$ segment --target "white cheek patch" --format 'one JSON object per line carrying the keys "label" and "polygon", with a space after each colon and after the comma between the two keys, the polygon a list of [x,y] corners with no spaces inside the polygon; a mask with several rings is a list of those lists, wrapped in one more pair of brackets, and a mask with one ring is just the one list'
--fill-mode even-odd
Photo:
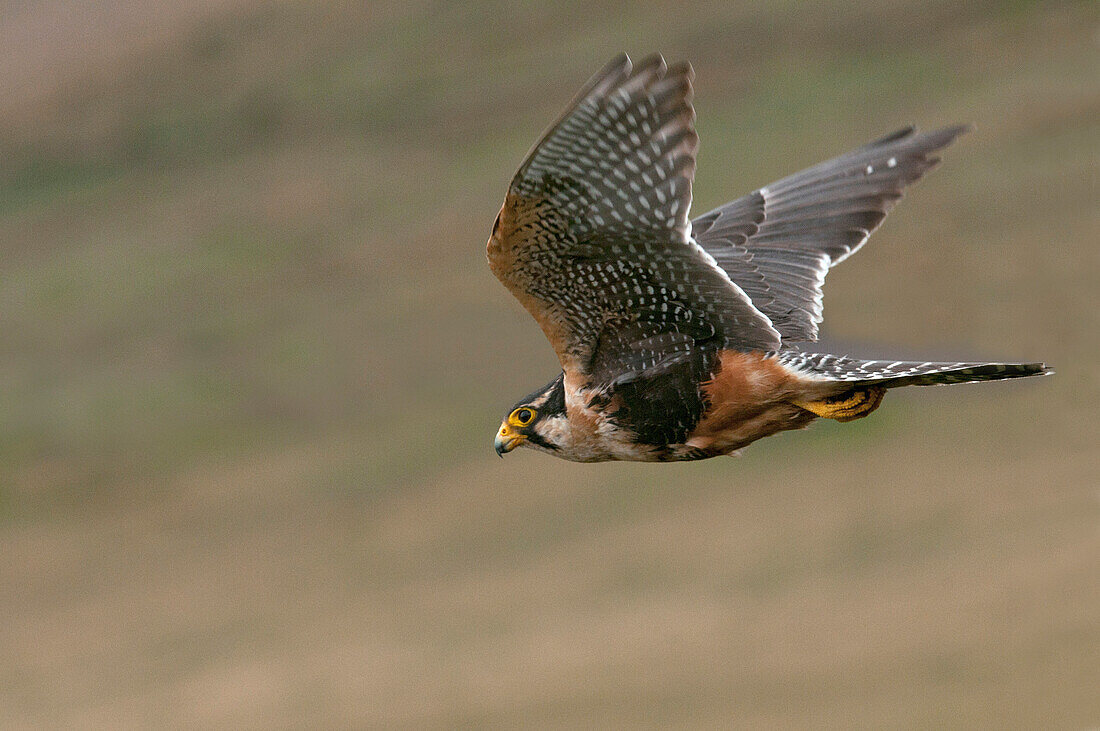
{"label": "white cheek patch", "polygon": [[566,417],[560,415],[556,415],[545,419],[539,424],[538,431],[540,437],[547,442],[561,449],[568,449],[571,445],[571,431]]}

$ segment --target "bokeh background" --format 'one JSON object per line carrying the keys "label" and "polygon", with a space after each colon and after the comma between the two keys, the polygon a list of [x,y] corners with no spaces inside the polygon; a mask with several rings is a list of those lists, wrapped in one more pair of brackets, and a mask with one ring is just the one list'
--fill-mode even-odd
{"label": "bokeh background", "polygon": [[[480,2],[263,3],[253,0],[31,0],[0,5],[0,727],[758,726],[1080,728],[1100,725],[1100,336],[1100,11],[1094,2],[941,1],[704,3]],[[742,458],[676,465],[572,465],[523,450],[498,461],[490,441],[508,406],[555,373],[556,361],[536,326],[487,271],[483,246],[511,175],[527,149],[587,77],[619,50],[693,61],[701,143],[694,209],[700,212],[906,124],[976,123],[896,210],[863,251],[828,277],[826,344],[854,355],[1046,360],[1059,370],[1053,379],[894,392],[874,417],[850,424],[821,423],[753,445]]]}

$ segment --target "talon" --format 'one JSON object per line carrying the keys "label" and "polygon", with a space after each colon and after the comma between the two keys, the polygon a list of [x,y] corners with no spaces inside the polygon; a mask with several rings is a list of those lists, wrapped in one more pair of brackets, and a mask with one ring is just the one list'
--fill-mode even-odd
{"label": "talon", "polygon": [[791,403],[820,417],[832,419],[842,422],[846,422],[867,416],[879,406],[887,388],[880,386],[873,386],[845,392],[835,396],[815,401],[792,401]]}

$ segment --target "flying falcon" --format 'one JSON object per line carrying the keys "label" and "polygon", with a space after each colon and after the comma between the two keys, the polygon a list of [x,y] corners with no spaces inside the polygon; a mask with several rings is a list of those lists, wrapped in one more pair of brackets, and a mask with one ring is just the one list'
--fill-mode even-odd
{"label": "flying falcon", "polygon": [[1047,374],[1045,364],[873,361],[798,351],[793,343],[816,341],[822,316],[822,285],[829,268],[859,249],[908,186],[939,162],[934,154],[967,129],[960,125],[922,134],[908,127],[689,220],[697,143],[691,99],[693,71],[686,62],[668,67],[659,55],[648,57],[635,67],[623,53],[592,78],[524,160],[511,183],[486,247],[491,270],[537,320],[558,356],[563,373],[515,405],[498,429],[494,445],[499,455],[524,445],[571,461],[682,461],[732,454],[761,437],[804,426],[817,417],[849,422],[875,411],[888,388],[1004,379]]}

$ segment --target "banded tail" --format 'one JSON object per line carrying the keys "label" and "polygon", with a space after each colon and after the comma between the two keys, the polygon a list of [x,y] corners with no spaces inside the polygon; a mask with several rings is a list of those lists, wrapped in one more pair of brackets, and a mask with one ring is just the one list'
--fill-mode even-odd
{"label": "banded tail", "polygon": [[998,380],[1046,375],[1054,372],[1043,363],[1002,363],[863,360],[828,354],[785,352],[778,355],[780,362],[803,373],[828,380],[849,383],[853,386],[878,386],[889,388],[914,385],[923,386]]}

